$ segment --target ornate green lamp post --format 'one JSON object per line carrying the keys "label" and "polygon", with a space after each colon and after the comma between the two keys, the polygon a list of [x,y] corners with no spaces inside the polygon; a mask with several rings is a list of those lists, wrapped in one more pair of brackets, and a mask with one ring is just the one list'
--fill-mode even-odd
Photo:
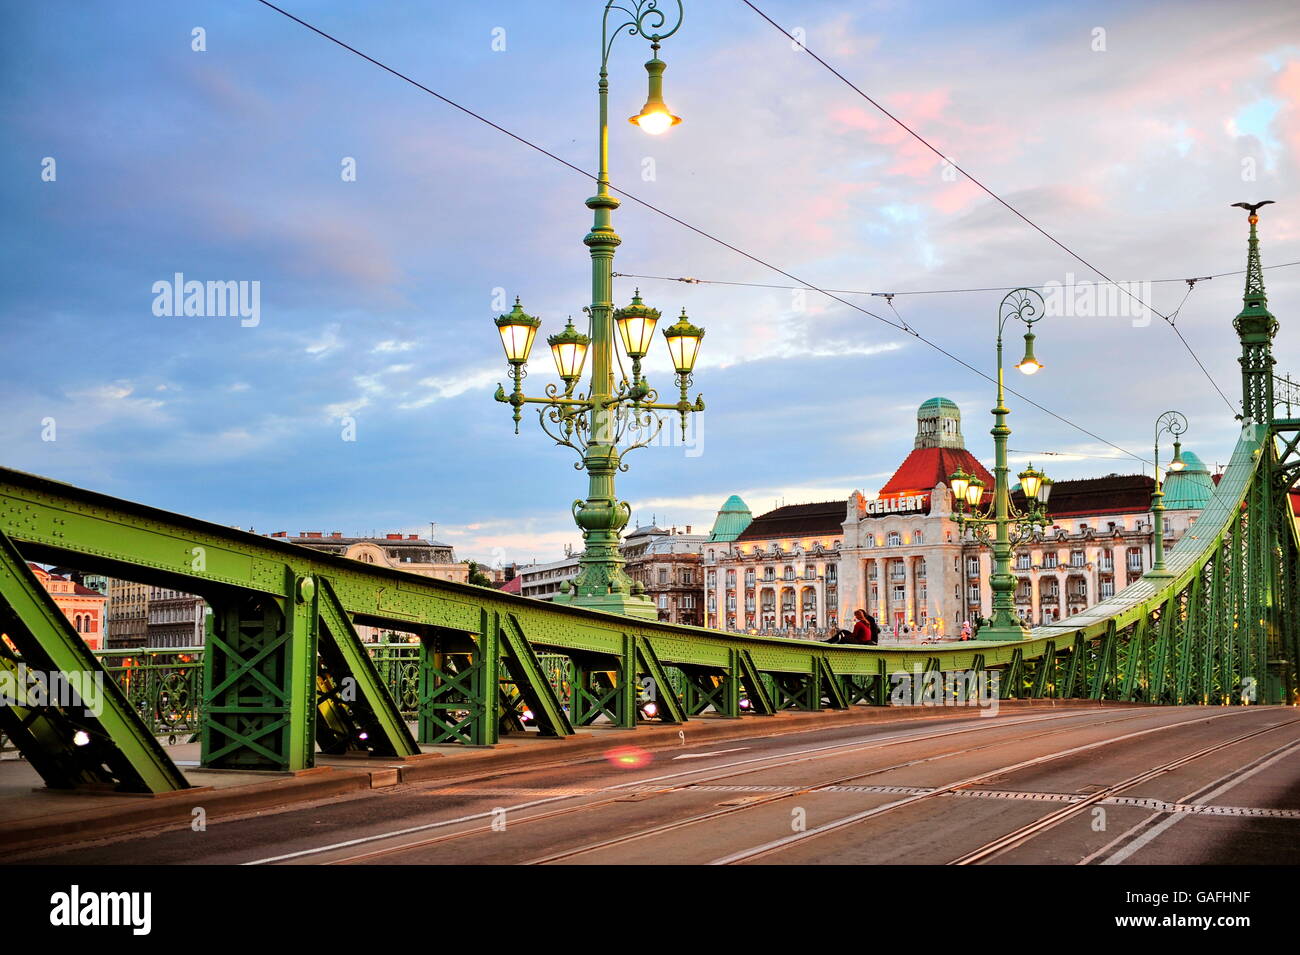
{"label": "ornate green lamp post", "polygon": [[1174,437],[1174,456],[1169,465],[1169,471],[1180,471],[1186,466],[1181,454],[1181,435],[1187,430],[1187,420],[1179,411],[1166,411],[1158,417],[1155,428],[1154,453],[1155,479],[1152,504],[1153,522],[1153,564],[1146,577],[1166,577],[1170,575],[1165,566],[1163,531],[1163,483],[1160,470],[1159,444],[1161,435],[1167,433]]}
{"label": "ornate green lamp post", "polygon": [[989,625],[980,629],[978,638],[990,640],[1018,640],[1027,637],[1028,631],[1015,612],[1014,601],[1015,578],[1011,571],[1011,558],[1014,547],[1027,541],[1048,524],[1046,508],[1052,482],[1030,465],[1019,477],[1029,510],[1022,512],[1011,503],[1008,478],[1007,442],[1012,430],[1005,423],[1010,410],[1005,407],[1003,360],[1003,332],[1009,319],[1014,318],[1026,324],[1025,355],[1016,367],[1024,374],[1032,375],[1044,367],[1034,356],[1032,327],[1044,314],[1044,299],[1035,291],[1021,287],[1005,295],[999,309],[997,344],[997,405],[993,410],[995,425],[991,432],[995,442],[995,485],[991,507],[983,506],[985,487],[982,481],[959,470],[948,478],[954,497],[954,515],[960,529],[994,550],[994,571],[990,578],[992,594],[992,618]]}
{"label": "ornate green lamp post", "polygon": [[[610,193],[608,177],[608,60],[614,40],[621,34],[649,39],[653,56],[646,64],[649,92],[643,109],[628,121],[655,135],[682,121],[668,110],[661,95],[665,64],[658,56],[660,42],[679,30],[683,14],[681,0],[676,0],[676,21],[670,26],[658,0],[626,0],[626,5],[608,0],[603,15],[599,83],[599,157],[596,195],[585,201],[594,214],[593,227],[584,239],[592,262],[592,302],[583,309],[590,321],[586,334],[570,324],[547,339],[564,389],[548,383],[544,397],[526,397],[522,390],[528,355],[541,320],[526,314],[517,300],[513,311],[496,319],[510,367],[511,393],[498,386],[495,399],[511,405],[517,433],[523,405],[538,404],[539,424],[557,443],[577,450],[589,478],[588,497],[573,502],[573,513],[586,545],[575,584],[555,599],[599,610],[656,618],[657,610],[625,573],[619,548],[620,534],[630,517],[630,506],[615,496],[614,473],[626,469],[621,456],[656,439],[665,422],[655,411],[677,411],[684,436],[688,415],[705,410],[701,397],[689,402],[688,394],[703,332],[683,315],[663,332],[675,371],[679,395],[677,402],[662,403],[641,373],[641,360],[648,354],[660,312],[643,304],[638,291],[629,306],[615,310],[612,298],[612,262],[620,239],[611,226],[611,214],[621,203]],[[614,340],[616,330],[633,368],[631,381],[622,371]],[[576,391],[589,351],[592,359],[588,392]],[[610,29],[611,16],[628,18]],[[616,383],[614,367],[620,365],[620,379]]]}

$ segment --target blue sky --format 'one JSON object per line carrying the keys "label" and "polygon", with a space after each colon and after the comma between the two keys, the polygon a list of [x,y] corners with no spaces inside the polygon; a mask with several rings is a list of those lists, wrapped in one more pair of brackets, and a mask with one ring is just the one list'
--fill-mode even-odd
{"label": "blue sky", "polygon": [[[520,436],[491,394],[506,370],[492,323],[494,296],[516,296],[554,333],[588,301],[589,180],[463,115],[252,1],[83,5],[57,0],[8,10],[0,44],[5,269],[0,279],[4,464],[257,531],[426,532],[431,520],[464,557],[548,560],[578,538],[567,509],[586,481],[526,417]],[[1242,268],[1245,218],[1229,203],[1274,198],[1263,220],[1265,266],[1300,260],[1295,178],[1300,147],[1300,15],[1280,4],[1182,4],[1166,13],[1145,4],[895,4],[766,0],[765,11],[1023,212],[1117,279],[1179,278]],[[737,0],[696,2],[679,34],[664,44],[666,100],[685,122],[653,139],[623,121],[645,101],[642,40],[620,38],[611,60],[613,182],[758,257],[825,287],[885,291],[1021,285],[1093,278],[1086,268],[964,182]],[[740,492],[754,509],[877,490],[911,447],[916,405],[939,393],[961,404],[968,445],[988,460],[989,383],[905,335],[817,293],[641,280],[645,300],[671,316],[683,308],[708,331],[695,383],[709,405],[692,446],[637,450],[618,486],[640,521],[705,526],[727,495]],[[586,170],[593,167],[600,4],[284,2],[289,10]],[[1230,412],[1163,321],[1071,314],[1048,316],[1037,329],[1043,374],[1013,383],[1036,402],[1147,458],[1154,419],[1173,406],[1191,419],[1186,443],[1210,463],[1226,461],[1235,433]],[[789,280],[628,202],[616,214],[618,271],[783,285]],[[948,350],[989,372],[999,292],[895,297],[898,315]],[[1140,465],[1015,398],[1011,442],[1059,478],[1137,471]],[[1231,399],[1240,393],[1233,332],[1240,278],[1199,283],[1179,313],[1178,326]],[[154,315],[152,285],[178,272],[197,280],[259,281],[261,320]],[[1296,267],[1268,272],[1279,371],[1300,372]],[[1155,308],[1178,307],[1185,284],[1152,285]],[[654,384],[672,388],[662,342],[648,364]],[[540,339],[529,385],[554,380]],[[882,298],[845,297],[892,319]],[[341,440],[343,416],[356,419],[356,441]],[[626,303],[636,282],[618,279],[615,298]],[[356,182],[339,176],[344,157],[356,159]],[[57,179],[41,181],[44,158],[55,158]],[[191,49],[193,28],[206,31],[206,51]]]}

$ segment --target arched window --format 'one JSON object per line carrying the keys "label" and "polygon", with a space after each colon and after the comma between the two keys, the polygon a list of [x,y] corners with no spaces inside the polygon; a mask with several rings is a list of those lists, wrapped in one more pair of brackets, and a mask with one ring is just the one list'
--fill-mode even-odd
{"label": "arched window", "polygon": [[900,533],[896,531],[888,533],[886,540],[887,546],[901,546],[902,542],[902,538]]}
{"label": "arched window", "polygon": [[912,535],[912,542],[914,545],[924,543],[924,533],[920,530],[915,530]]}
{"label": "arched window", "polygon": [[75,617],[75,628],[78,633],[83,632],[83,617],[78,613]]}

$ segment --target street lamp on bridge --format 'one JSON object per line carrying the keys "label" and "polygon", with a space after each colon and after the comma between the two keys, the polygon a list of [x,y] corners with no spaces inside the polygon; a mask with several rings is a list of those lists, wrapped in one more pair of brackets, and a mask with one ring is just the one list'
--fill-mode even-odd
{"label": "street lamp on bridge", "polygon": [[[620,533],[630,518],[630,506],[615,496],[614,473],[626,469],[621,456],[654,440],[665,424],[658,411],[677,411],[685,438],[688,415],[704,411],[702,397],[690,402],[688,394],[704,330],[691,323],[684,310],[678,320],[663,331],[679,390],[677,402],[663,402],[641,373],[641,361],[648,354],[661,312],[642,303],[638,290],[628,307],[613,308],[612,261],[620,239],[611,226],[611,214],[621,203],[609,190],[607,66],[613,42],[621,34],[649,39],[653,56],[645,65],[648,75],[648,97],[642,109],[628,121],[654,136],[681,122],[666,106],[663,97],[664,62],[659,59],[660,42],[677,32],[683,20],[682,0],[676,0],[676,20],[671,26],[658,0],[608,1],[603,14],[599,84],[598,174],[596,195],[584,202],[594,213],[594,225],[583,241],[590,251],[592,270],[592,302],[583,309],[590,321],[585,333],[572,323],[547,339],[564,388],[547,384],[544,397],[525,397],[521,384],[540,319],[525,313],[518,299],[512,311],[495,319],[506,352],[513,389],[508,395],[500,385],[494,398],[512,406],[516,433],[524,404],[538,404],[538,422],[549,437],[579,453],[589,478],[588,497],[573,502],[573,515],[586,544],[575,583],[556,596],[557,602],[656,619],[656,609],[627,575],[619,548]],[[629,381],[614,342],[615,327],[633,370]],[[589,353],[592,359],[587,393],[576,391]],[[629,18],[610,30],[611,12]],[[620,381],[615,381],[614,364],[619,364]]]}
{"label": "street lamp on bridge", "polygon": [[1155,478],[1152,503],[1153,523],[1153,565],[1145,577],[1166,577],[1171,575],[1165,568],[1163,529],[1164,496],[1160,465],[1160,438],[1162,434],[1170,434],[1174,439],[1174,455],[1169,465],[1169,471],[1180,471],[1186,466],[1181,454],[1181,435],[1187,430],[1187,421],[1184,415],[1177,411],[1166,411],[1159,416],[1155,425],[1154,456]]}
{"label": "street lamp on bridge", "polygon": [[1020,288],[1008,293],[1000,303],[996,349],[997,361],[997,405],[993,410],[995,425],[991,431],[995,444],[995,486],[991,503],[983,506],[986,487],[979,478],[959,470],[948,478],[954,498],[954,515],[960,530],[993,550],[995,566],[990,579],[992,594],[992,617],[989,624],[979,630],[978,638],[992,640],[1020,640],[1028,636],[1028,631],[1015,612],[1014,601],[1015,578],[1011,572],[1011,555],[1014,547],[1031,539],[1048,524],[1046,507],[1053,482],[1031,465],[1018,475],[1027,506],[1023,512],[1011,503],[1008,477],[1007,444],[1011,431],[1005,422],[1010,410],[1005,405],[1003,359],[1003,332],[1008,321],[1013,317],[1026,325],[1024,358],[1015,366],[1024,374],[1033,375],[1044,367],[1035,357],[1033,325],[1042,318],[1045,309],[1042,297],[1035,290]]}

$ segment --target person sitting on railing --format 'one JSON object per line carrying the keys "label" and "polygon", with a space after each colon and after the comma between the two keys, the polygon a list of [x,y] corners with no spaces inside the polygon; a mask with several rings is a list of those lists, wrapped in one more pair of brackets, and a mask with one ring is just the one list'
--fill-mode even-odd
{"label": "person sitting on railing", "polygon": [[826,642],[830,643],[868,645],[876,645],[879,631],[874,622],[864,610],[859,609],[854,612],[855,621],[852,632],[841,629]]}

